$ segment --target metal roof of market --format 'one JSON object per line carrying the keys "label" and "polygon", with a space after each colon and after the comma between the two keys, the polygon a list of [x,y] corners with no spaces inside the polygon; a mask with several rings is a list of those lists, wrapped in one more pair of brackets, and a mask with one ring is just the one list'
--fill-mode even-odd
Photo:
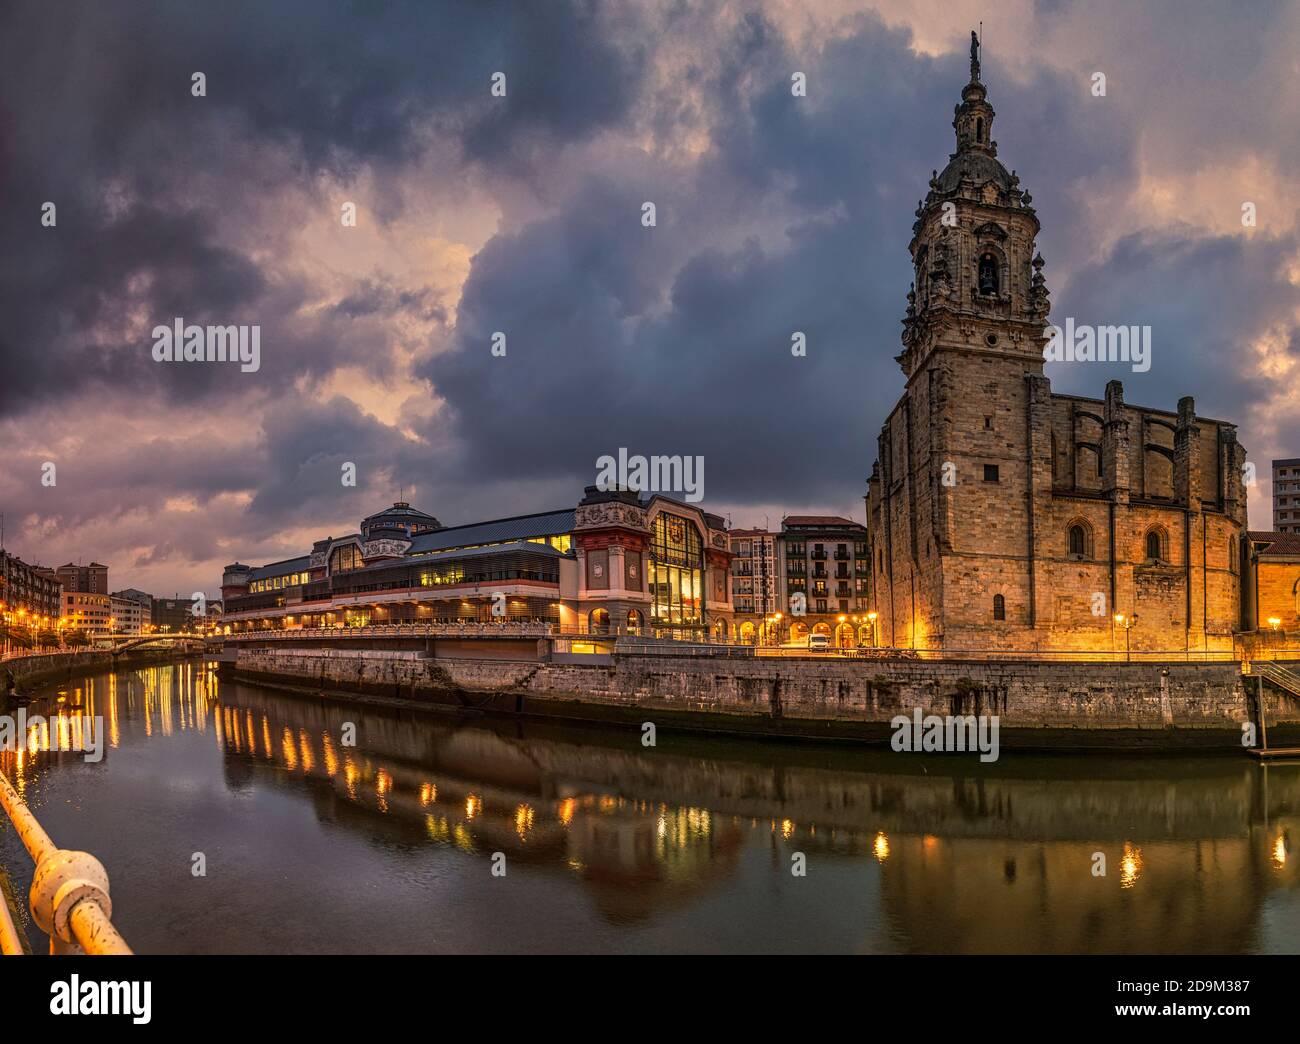
{"label": "metal roof of market", "polygon": [[408,554],[424,554],[456,548],[523,540],[571,533],[575,524],[576,509],[556,511],[508,518],[442,529],[417,535],[412,540]]}

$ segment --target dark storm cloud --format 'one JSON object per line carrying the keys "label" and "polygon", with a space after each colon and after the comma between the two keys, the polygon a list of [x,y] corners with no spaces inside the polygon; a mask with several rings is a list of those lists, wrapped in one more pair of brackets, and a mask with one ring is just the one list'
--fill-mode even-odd
{"label": "dark storm cloud", "polygon": [[[30,440],[0,484],[10,518],[25,513],[67,546],[97,516],[123,519],[89,554],[130,556],[140,567],[294,553],[276,530],[351,527],[404,486],[447,523],[571,504],[604,452],[704,454],[707,503],[852,504],[870,467],[881,422],[902,391],[898,335],[911,269],[907,252],[916,201],[953,149],[952,110],[967,75],[962,48],[933,58],[908,31],[869,15],[824,19],[802,40],[784,9],[765,16],[758,3],[307,3],[281,3],[73,4],[52,18],[45,3],[7,4],[0,15],[0,423]],[[1281,338],[1280,356],[1295,358],[1294,232],[1244,238],[1171,225],[1168,215],[1124,213],[1138,201],[1188,189],[1199,169],[1294,171],[1300,139],[1269,122],[1296,107],[1279,5],[1229,12],[1206,5],[1152,3],[1124,14],[1083,18],[1074,3],[1039,4],[1027,37],[1049,47],[984,55],[1000,157],[1035,197],[1055,319],[1153,325],[1156,362],[1145,377],[1096,367],[1052,372],[1057,390],[1100,396],[1108,376],[1123,378],[1130,401],[1168,408],[1190,393],[1203,412],[1247,424],[1266,384],[1249,354],[1259,337]],[[197,323],[259,323],[264,337],[261,372],[152,363],[149,329],[178,316]],[[365,190],[369,236],[354,266],[312,256],[338,224],[335,187]],[[39,463],[59,447],[58,406],[75,402],[87,450],[61,464],[58,491],[32,491]],[[119,416],[145,421],[155,412],[183,431],[117,438]],[[1111,97],[1089,95],[1088,71],[1109,70]],[[413,274],[393,277],[378,259],[391,250]],[[59,203],[58,229],[38,224],[45,199]],[[490,98],[489,77],[507,73],[508,99]],[[808,98],[790,96],[793,71],[808,74]],[[808,358],[790,356],[792,332],[808,336]],[[340,485],[342,462],[358,464],[357,488]],[[208,97],[190,96],[193,71],[207,74]],[[640,226],[644,201],[658,204],[657,228]],[[494,331],[509,335],[505,359],[490,354]],[[428,388],[405,380],[410,351]],[[461,286],[463,263],[497,221]],[[215,503],[212,516],[174,502]]]}
{"label": "dark storm cloud", "polygon": [[[0,340],[0,417],[22,410],[35,394],[68,394],[91,382],[146,388],[165,397],[241,393],[238,377],[186,368],[152,369],[143,343],[108,340],[126,300],[143,301],[151,321],[276,322],[292,317],[293,291],[268,298],[258,263],[232,252],[218,232],[251,200],[280,188],[293,171],[274,169],[266,151],[277,144],[299,158],[301,174],[350,172],[413,157],[432,132],[465,142],[469,155],[506,167],[514,138],[563,145],[619,118],[631,98],[642,61],[635,48],[619,49],[601,35],[595,5],[579,4],[450,3],[359,3],[329,7],[307,2],[76,5],[66,19],[52,19],[45,4],[8,4],[0,14],[0,218],[6,248],[0,270],[0,310],[7,318]],[[384,344],[334,346],[347,335],[280,321],[263,380],[285,386],[303,372],[326,372],[346,361],[346,350],[374,355]],[[501,68],[512,78],[510,105],[489,98],[490,75]],[[220,171],[220,192],[205,198],[195,189],[205,174]],[[58,227],[40,227],[40,207],[47,199],[58,204]],[[190,95],[195,70],[207,75],[207,97]]]}
{"label": "dark storm cloud", "polygon": [[[711,150],[688,175],[652,165],[634,187],[608,180],[589,181],[555,216],[499,236],[476,257],[460,306],[455,352],[432,360],[425,372],[457,413],[466,473],[566,476],[573,487],[593,480],[596,456],[626,445],[632,452],[701,454],[706,458],[707,496],[735,503],[772,495],[771,483],[794,505],[858,493],[873,460],[875,435],[904,382],[893,358],[911,270],[907,250],[916,199],[954,147],[950,113],[966,71],[959,61],[933,62],[910,53],[907,36],[866,18],[813,62],[787,53],[781,41],[750,18],[732,55],[720,56],[718,84],[704,84],[721,114]],[[1008,85],[994,101],[1013,123],[1026,108],[1029,127],[1013,135],[1050,144],[1020,152],[1025,184],[1126,173],[1132,162],[1122,126],[1083,115],[1087,145],[1059,129],[1081,106],[1077,85],[1049,73],[1024,86]],[[693,242],[692,227],[721,221],[763,223],[767,212],[787,215],[780,242],[726,248]],[[810,99],[791,97],[790,70],[808,72]],[[489,355],[490,334],[500,329],[510,339],[507,359]],[[659,227],[640,227],[640,202],[658,201]],[[791,334],[807,335],[808,358],[791,357]],[[761,88],[739,90],[737,68],[741,62]],[[545,439],[519,440],[520,431],[545,431]],[[1013,147],[1001,150],[1010,165],[1017,159]]]}
{"label": "dark storm cloud", "polygon": [[[395,481],[393,475],[401,472],[413,454],[394,429],[365,414],[351,401],[338,396],[322,404],[306,399],[289,400],[267,415],[263,425],[265,454],[255,496],[249,510],[260,522],[281,521],[286,524],[309,525],[319,518],[360,518],[372,511],[377,498],[382,504]],[[355,485],[343,485],[344,465],[354,465]]]}
{"label": "dark storm cloud", "polygon": [[[1240,236],[1196,239],[1171,233],[1124,236],[1104,262],[1087,266],[1078,273],[1066,295],[1053,306],[1053,322],[1061,326],[1068,315],[1079,325],[1150,325],[1152,342],[1150,371],[1137,374],[1126,364],[1081,363],[1052,365],[1048,372],[1058,390],[1097,397],[1109,379],[1123,381],[1127,402],[1174,411],[1179,397],[1192,394],[1200,414],[1244,424],[1260,402],[1265,401],[1274,380],[1258,371],[1253,342],[1300,307],[1300,293],[1286,281],[1286,259],[1300,246],[1294,238],[1248,241]],[[1300,366],[1300,355],[1292,345],[1291,357]]]}

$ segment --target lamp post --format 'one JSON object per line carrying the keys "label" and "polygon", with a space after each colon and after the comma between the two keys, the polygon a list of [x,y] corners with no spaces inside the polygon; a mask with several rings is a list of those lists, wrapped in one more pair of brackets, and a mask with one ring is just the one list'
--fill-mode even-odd
{"label": "lamp post", "polygon": [[872,628],[872,649],[878,648],[877,629],[877,624],[878,612],[872,611],[867,614],[867,619],[871,622]]}
{"label": "lamp post", "polygon": [[1131,658],[1130,645],[1130,637],[1129,632],[1136,623],[1139,615],[1135,613],[1127,617],[1120,612],[1115,615],[1115,621],[1124,628],[1125,635],[1126,657],[1126,662],[1130,662]]}

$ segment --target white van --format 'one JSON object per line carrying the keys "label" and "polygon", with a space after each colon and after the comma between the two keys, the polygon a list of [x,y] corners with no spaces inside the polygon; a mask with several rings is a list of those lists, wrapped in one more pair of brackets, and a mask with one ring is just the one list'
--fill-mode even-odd
{"label": "white van", "polygon": [[826,634],[814,633],[808,636],[808,649],[811,651],[826,651],[830,649],[830,636]]}

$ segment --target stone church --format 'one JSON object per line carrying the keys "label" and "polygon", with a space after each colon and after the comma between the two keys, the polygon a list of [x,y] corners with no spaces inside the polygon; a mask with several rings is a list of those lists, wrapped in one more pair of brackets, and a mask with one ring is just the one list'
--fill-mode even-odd
{"label": "stone church", "polygon": [[1043,369],[1051,303],[1035,239],[1040,227],[1030,196],[999,160],[991,133],[994,113],[980,76],[978,44],[972,33],[971,75],[955,111],[956,150],[917,210],[910,249],[915,275],[902,332],[905,390],[880,432],[867,498],[873,573],[872,598],[882,644],[903,648],[1095,651],[1229,649],[1240,624],[1240,577],[1246,516],[1244,456],[1234,425],[1197,415],[1191,396],[1180,399],[1175,412],[1126,404],[1120,381],[1110,381],[1101,400],[1053,393]]}

